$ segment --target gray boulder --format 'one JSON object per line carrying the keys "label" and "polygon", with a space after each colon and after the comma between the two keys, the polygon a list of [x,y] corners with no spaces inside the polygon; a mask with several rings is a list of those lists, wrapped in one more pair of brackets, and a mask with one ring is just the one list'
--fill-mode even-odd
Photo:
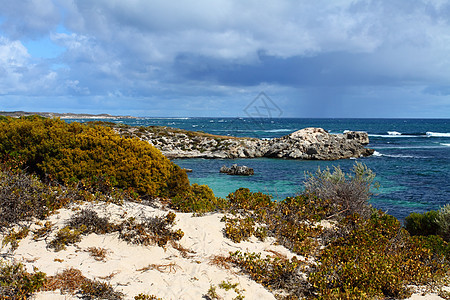
{"label": "gray boulder", "polygon": [[229,168],[226,166],[225,165],[221,167],[220,172],[221,173],[225,173],[229,175],[233,175],[248,176],[254,175],[254,171],[253,169],[246,166],[239,166],[236,164],[234,164]]}

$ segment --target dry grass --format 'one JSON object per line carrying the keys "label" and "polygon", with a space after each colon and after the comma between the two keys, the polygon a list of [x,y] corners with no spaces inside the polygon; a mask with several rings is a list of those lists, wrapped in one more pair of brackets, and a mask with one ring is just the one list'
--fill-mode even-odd
{"label": "dry grass", "polygon": [[90,247],[85,250],[85,251],[89,253],[91,257],[92,257],[97,261],[106,261],[106,256],[109,252],[107,249],[99,247]]}
{"label": "dry grass", "polygon": [[80,270],[73,268],[69,269],[65,269],[62,273],[58,273],[57,275],[47,277],[47,281],[42,289],[45,291],[53,291],[59,289],[64,293],[75,294],[79,290],[81,285],[86,284],[87,278],[83,276]]}
{"label": "dry grass", "polygon": [[180,244],[174,241],[170,241],[171,246],[175,249],[178,250],[183,258],[191,258],[194,256],[189,254],[195,254],[196,252],[190,249],[184,247]]}
{"label": "dry grass", "polygon": [[120,271],[116,271],[112,272],[110,275],[104,276],[100,276],[97,278],[104,280],[110,280],[116,275],[120,273]]}
{"label": "dry grass", "polygon": [[176,273],[177,269],[181,269],[177,264],[173,263],[168,263],[170,264],[151,264],[146,267],[139,269],[135,270],[137,271],[144,272],[151,270],[156,270],[162,273]]}
{"label": "dry grass", "polygon": [[287,256],[277,251],[272,250],[268,249],[265,250],[265,251],[273,254],[274,257],[282,259],[287,259]]}
{"label": "dry grass", "polygon": [[210,260],[209,264],[212,265],[217,266],[220,268],[229,270],[231,267],[230,261],[230,257],[228,256],[216,255],[214,255],[210,257]]}
{"label": "dry grass", "polygon": [[78,294],[80,295],[82,299],[93,299],[116,300],[123,299],[123,294],[114,290],[109,284],[97,281],[98,280],[91,280],[83,276],[80,270],[73,268],[69,268],[54,276],[47,277],[47,280],[42,290],[47,291],[54,291],[58,289],[63,293],[67,294],[68,293],[73,295]]}

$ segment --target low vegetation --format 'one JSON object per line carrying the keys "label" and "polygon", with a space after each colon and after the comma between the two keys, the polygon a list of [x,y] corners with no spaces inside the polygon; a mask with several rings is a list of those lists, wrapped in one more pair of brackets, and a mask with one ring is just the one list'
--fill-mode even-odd
{"label": "low vegetation", "polygon": [[178,192],[190,189],[186,173],[182,169],[171,162],[156,149],[148,143],[135,139],[122,138],[109,127],[92,125],[85,125],[75,122],[70,124],[58,119],[49,119],[33,116],[15,119],[11,118],[3,118],[0,122],[0,157],[7,158],[13,158],[19,161],[22,167],[44,178],[54,179],[65,184],[83,182],[81,183],[95,186],[100,180],[113,187],[133,191],[144,195],[157,196],[175,196]]}
{"label": "low vegetation", "polygon": [[437,211],[429,211],[421,214],[419,213],[412,213],[405,218],[405,227],[411,235],[423,236],[438,235],[442,238],[447,242],[450,242],[450,204],[447,204]]}
{"label": "low vegetation", "polygon": [[59,289],[62,293],[76,295],[80,296],[83,299],[93,299],[116,300],[123,299],[123,293],[114,290],[110,284],[95,280],[91,280],[82,275],[81,271],[73,268],[69,268],[53,276],[47,277],[47,281],[43,288],[46,291],[54,291]]}
{"label": "low vegetation", "polygon": [[156,217],[146,217],[139,221],[134,218],[129,218],[118,224],[111,223],[109,219],[105,217],[99,217],[95,211],[89,210],[83,210],[74,215],[68,220],[67,225],[57,232],[53,240],[49,243],[49,247],[59,251],[64,250],[66,246],[78,243],[83,235],[94,233],[99,234],[104,234],[114,232],[119,232],[119,238],[129,243],[143,245],[157,245],[163,247],[170,241],[175,242],[183,238],[184,232],[180,229],[173,231],[172,227],[175,223],[176,214],[170,211],[166,216]]}
{"label": "low vegetation", "polygon": [[[263,227],[268,235],[276,238],[279,243],[296,253],[305,256],[313,256],[318,264],[301,263],[298,259],[289,260],[284,257],[264,257],[257,253],[246,253],[236,252],[220,261],[230,262],[275,293],[295,299],[301,298],[336,299],[371,299],[404,298],[411,294],[410,285],[437,287],[450,277],[450,245],[439,236],[415,237],[403,228],[397,219],[372,208],[368,202],[373,184],[374,174],[364,166],[357,164],[353,170],[353,174],[344,174],[339,168],[335,168],[334,172],[318,170],[315,174],[309,174],[304,194],[275,203],[271,201],[269,196],[251,192],[247,189],[240,189],[228,196],[230,208],[228,212],[239,216],[235,218],[225,217],[225,235],[237,243],[247,239],[256,232],[256,224]],[[419,232],[429,225],[428,217],[433,216],[432,221],[436,223],[438,218],[446,220],[446,207],[440,213],[421,216],[414,228]],[[332,228],[326,229],[317,225],[322,221],[332,222]],[[435,227],[431,233],[442,232],[441,228]]]}
{"label": "low vegetation", "polygon": [[39,290],[43,286],[46,281],[46,277],[45,273],[40,272],[30,273],[26,272],[24,267],[21,263],[15,264],[11,264],[3,262],[0,262],[0,299],[26,299]]}

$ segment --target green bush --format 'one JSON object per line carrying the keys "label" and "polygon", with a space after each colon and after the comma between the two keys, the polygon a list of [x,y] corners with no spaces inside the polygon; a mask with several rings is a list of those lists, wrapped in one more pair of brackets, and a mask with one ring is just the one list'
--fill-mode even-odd
{"label": "green bush", "polygon": [[7,264],[3,262],[0,262],[0,299],[26,299],[39,290],[44,284],[46,280],[46,273],[38,272],[31,274],[25,271],[23,264]]}
{"label": "green bush", "polygon": [[439,227],[437,222],[438,212],[436,211],[429,211],[422,214],[418,213],[412,213],[405,218],[405,227],[411,235],[423,235],[421,236],[435,235],[438,233]]}
{"label": "green bush", "polygon": [[189,188],[175,196],[171,200],[171,205],[173,208],[182,212],[189,212],[204,213],[216,210],[220,205],[220,200],[216,199],[213,192],[208,186],[204,185],[199,185],[195,183]]}
{"label": "green bush", "polygon": [[111,185],[123,189],[132,189],[142,194],[147,194],[153,196],[172,196],[190,187],[186,174],[182,169],[171,162],[149,143],[135,139],[121,138],[112,128],[93,125],[84,125],[75,122],[70,124],[58,119],[49,119],[33,116],[16,119],[8,118],[0,122],[0,157],[12,157],[19,158],[23,163],[23,167],[42,176],[48,176],[65,183],[84,181],[91,185],[101,178],[107,178]]}
{"label": "green bush", "polygon": [[322,172],[320,168],[314,173],[309,173],[307,179],[304,184],[305,186],[305,194],[313,194],[322,199],[331,200],[335,207],[335,217],[343,217],[357,213],[365,218],[369,218],[372,212],[371,207],[368,202],[372,194],[371,189],[378,187],[378,183],[374,183],[375,175],[368,167],[360,163],[356,163],[353,168],[353,174],[345,174],[339,167],[335,167],[332,173],[328,168]]}
{"label": "green bush", "polygon": [[447,204],[438,211],[438,215],[436,219],[436,221],[438,225],[438,233],[445,241],[450,242],[450,204]]}
{"label": "green bush", "polygon": [[227,200],[228,200],[232,209],[243,210],[258,210],[267,208],[273,206],[275,202],[272,202],[272,196],[264,194],[260,192],[252,192],[247,188],[241,188],[232,193],[227,196]]}

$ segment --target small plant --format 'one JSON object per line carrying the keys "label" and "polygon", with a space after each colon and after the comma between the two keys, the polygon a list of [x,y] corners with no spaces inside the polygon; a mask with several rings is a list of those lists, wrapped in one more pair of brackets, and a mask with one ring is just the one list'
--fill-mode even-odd
{"label": "small plant", "polygon": [[27,236],[30,230],[26,227],[22,227],[17,233],[14,228],[4,237],[2,243],[2,247],[7,246],[5,245],[11,244],[11,250],[14,251],[18,248],[19,242],[19,241]]}
{"label": "small plant", "polygon": [[44,284],[46,280],[46,273],[38,272],[31,274],[25,271],[23,264],[7,264],[3,262],[0,262],[0,299],[26,299],[39,290]]}
{"label": "small plant", "polygon": [[214,285],[210,285],[210,288],[208,290],[206,295],[205,295],[207,299],[218,299],[216,300],[222,299],[217,293],[216,289],[218,288]]}
{"label": "small plant", "polygon": [[49,243],[49,247],[55,249],[56,252],[66,249],[67,244],[68,245],[75,244],[81,241],[81,237],[82,231],[75,229],[71,229],[70,227],[66,226],[58,231],[56,234],[55,238]]}
{"label": "small plant", "polygon": [[49,221],[46,221],[42,227],[38,229],[33,231],[33,240],[39,240],[39,239],[47,237],[52,231],[53,226],[54,224]]}
{"label": "small plant", "polygon": [[153,295],[149,295],[141,293],[133,298],[136,300],[162,300],[162,298],[159,298]]}
{"label": "small plant", "polygon": [[102,282],[95,280],[87,280],[82,283],[80,290],[81,297],[86,297],[89,299],[95,299],[118,300],[123,299],[123,293],[114,290],[110,284]]}
{"label": "small plant", "polygon": [[172,232],[171,228],[174,224],[176,215],[170,211],[165,217],[149,217],[138,223],[134,218],[130,218],[122,223],[119,227],[119,237],[124,240],[132,244],[151,245],[156,244],[162,247],[166,245],[170,240],[176,241],[180,240],[184,236],[184,232],[180,229]]}

